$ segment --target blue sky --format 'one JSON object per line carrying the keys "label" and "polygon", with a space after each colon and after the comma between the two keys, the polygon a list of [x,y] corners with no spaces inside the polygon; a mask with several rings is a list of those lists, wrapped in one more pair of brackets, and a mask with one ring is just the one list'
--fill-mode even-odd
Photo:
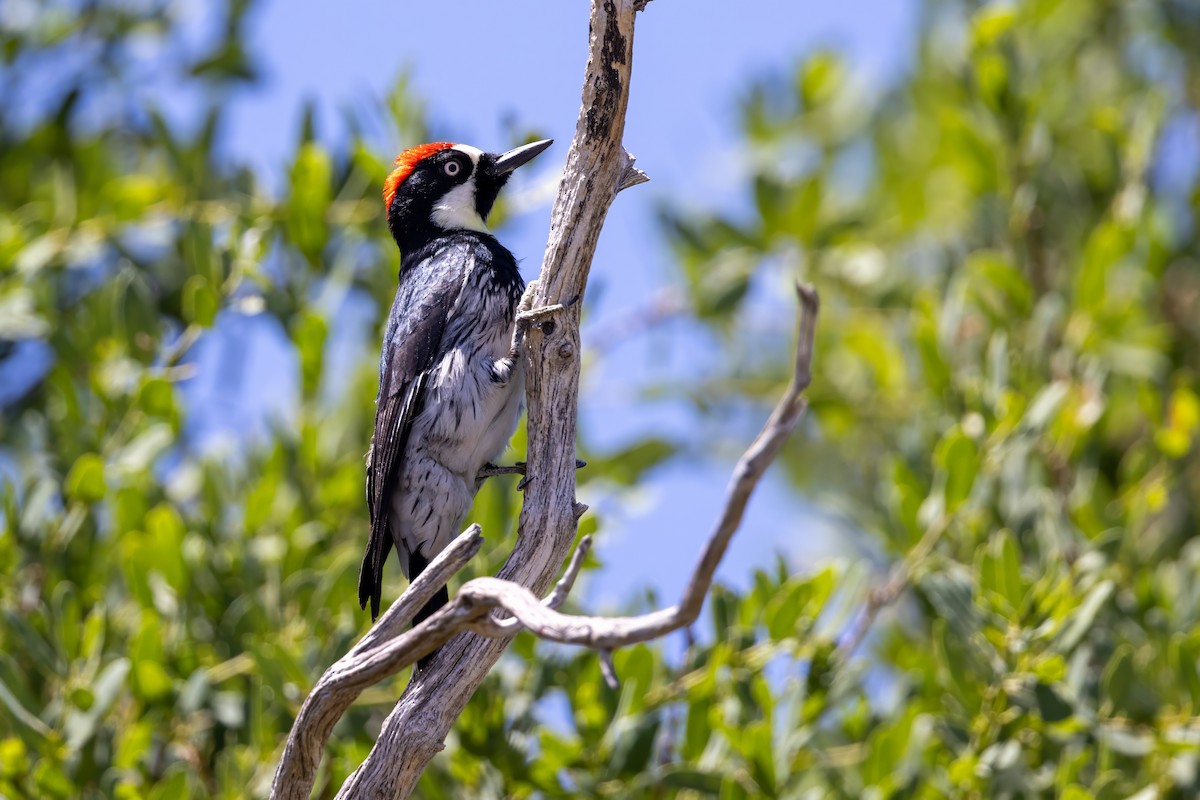
{"label": "blue sky", "polygon": [[[240,95],[230,109],[223,145],[232,157],[252,163],[269,183],[278,185],[306,101],[316,104],[319,138],[329,141],[342,136],[341,112],[384,98],[397,76],[407,71],[417,96],[426,102],[435,137],[497,150],[509,145],[513,130],[535,129],[557,140],[525,178],[525,187],[550,180],[563,163],[577,117],[586,45],[588,8],[585,0],[518,0],[508,3],[404,4],[374,0],[333,4],[266,1],[251,18],[250,45],[265,80]],[[739,92],[756,76],[788,74],[801,54],[823,45],[844,53],[865,86],[882,86],[906,66],[916,24],[916,0],[849,0],[835,4],[761,0],[736,4],[706,0],[654,0],[638,20],[626,144],[653,181],[622,194],[609,214],[594,263],[585,330],[598,330],[677,280],[668,253],[654,227],[656,209],[664,202],[704,207],[737,207],[742,201],[737,110]],[[673,463],[655,473],[632,502],[617,508],[601,503],[605,523],[596,548],[608,566],[587,587],[593,603],[615,603],[641,587],[652,587],[668,600],[677,594],[720,503],[731,463],[713,459]],[[647,375],[693,374],[721,352],[695,327],[675,322],[607,353],[589,376],[580,419],[588,439],[603,452],[648,431],[667,431],[685,442],[699,422],[679,406],[630,404],[629,399]],[[782,480],[769,480],[751,506],[746,526],[722,568],[721,578],[739,585],[778,551],[791,553],[799,568],[831,552],[831,536]],[[549,211],[549,200],[531,205],[500,234],[520,259],[527,279],[537,275]],[[265,377],[263,370],[245,369],[244,406],[228,416],[246,426],[268,409],[287,406],[288,382]],[[197,353],[199,364],[216,366],[223,343],[245,348],[245,331],[232,322]],[[246,353],[246,364],[271,362],[272,335],[266,331]],[[378,141],[381,151],[392,153],[415,143]],[[188,393],[208,393],[203,378]]]}

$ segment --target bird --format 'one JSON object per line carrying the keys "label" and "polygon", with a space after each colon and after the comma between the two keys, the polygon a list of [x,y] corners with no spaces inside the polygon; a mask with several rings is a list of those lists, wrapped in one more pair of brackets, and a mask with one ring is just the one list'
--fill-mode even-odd
{"label": "bird", "polygon": [[[487,217],[511,173],[551,146],[552,140],[541,140],[496,155],[465,144],[433,141],[401,152],[383,186],[387,226],[401,253],[397,291],[383,332],[374,428],[366,459],[366,490],[371,530],[359,573],[359,607],[370,607],[372,622],[379,616],[385,562],[394,546],[403,574],[412,582],[459,531],[482,482],[479,472],[503,454],[524,409],[524,381],[517,316],[526,285],[513,255],[487,230]],[[417,626],[450,600],[445,585],[412,619]],[[418,662],[421,669],[432,659],[432,653]]]}

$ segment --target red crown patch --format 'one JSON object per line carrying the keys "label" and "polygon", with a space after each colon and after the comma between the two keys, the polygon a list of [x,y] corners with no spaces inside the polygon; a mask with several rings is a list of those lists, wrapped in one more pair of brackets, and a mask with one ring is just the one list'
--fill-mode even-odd
{"label": "red crown patch", "polygon": [[399,187],[408,177],[419,162],[440,151],[455,146],[449,142],[435,142],[421,145],[405,150],[397,156],[394,162],[394,168],[386,178],[383,187],[383,198],[385,202],[385,209],[390,209],[395,194]]}

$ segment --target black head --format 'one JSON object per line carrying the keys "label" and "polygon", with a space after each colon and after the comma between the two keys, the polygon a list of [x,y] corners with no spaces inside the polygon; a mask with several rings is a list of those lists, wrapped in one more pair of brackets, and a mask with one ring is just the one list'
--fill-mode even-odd
{"label": "black head", "polygon": [[486,220],[499,193],[512,171],[545,150],[553,141],[543,140],[498,155],[483,152],[473,147],[442,142],[423,145],[405,151],[397,157],[394,169],[384,184],[384,197],[390,231],[401,249],[413,248],[451,230],[486,230]]}

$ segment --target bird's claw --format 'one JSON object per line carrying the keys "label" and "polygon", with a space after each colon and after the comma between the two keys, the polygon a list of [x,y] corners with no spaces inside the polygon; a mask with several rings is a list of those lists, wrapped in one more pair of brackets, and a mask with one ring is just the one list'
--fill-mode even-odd
{"label": "bird's claw", "polygon": [[[531,479],[527,474],[527,467],[526,462],[520,461],[510,465],[498,465],[490,463],[485,464],[478,474],[476,479],[481,480],[495,476],[515,474],[524,476],[517,486],[518,491],[523,491]],[[576,470],[587,466],[587,462],[576,458]]]}
{"label": "bird's claw", "polygon": [[[523,477],[516,487],[518,491],[523,491],[528,485],[533,478],[533,476],[529,475],[524,472],[525,468],[524,462],[518,462],[522,470]],[[587,462],[580,459],[576,459],[576,468],[577,470],[587,466]]]}
{"label": "bird's claw", "polygon": [[476,477],[481,480],[491,477],[503,475],[518,474],[525,475],[525,462],[517,462],[513,465],[497,465],[489,462],[485,464]]}
{"label": "bird's claw", "polygon": [[537,328],[542,326],[548,318],[569,308],[579,301],[581,295],[577,294],[567,301],[519,311],[516,317],[516,321],[519,326]]}

